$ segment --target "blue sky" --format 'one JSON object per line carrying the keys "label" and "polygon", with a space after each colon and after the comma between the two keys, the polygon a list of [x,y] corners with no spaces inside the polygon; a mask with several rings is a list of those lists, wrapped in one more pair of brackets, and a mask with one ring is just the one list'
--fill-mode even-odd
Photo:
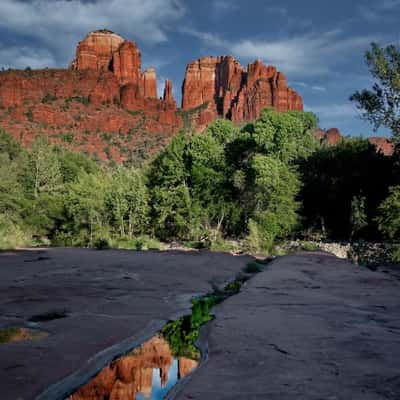
{"label": "blue sky", "polygon": [[[141,49],[144,66],[156,66],[159,82],[168,77],[174,82],[174,94],[180,101],[180,88],[187,63],[202,56],[233,54],[244,66],[260,57],[266,64],[274,64],[287,75],[290,86],[298,90],[303,97],[306,109],[316,112],[322,128],[338,127],[344,134],[368,136],[374,134],[370,126],[361,120],[356,109],[347,99],[354,90],[370,86],[372,82],[362,57],[370,42],[376,41],[384,45],[391,43],[400,44],[400,33],[398,26],[400,15],[400,0],[338,0],[334,2],[317,0],[282,0],[278,1],[260,0],[37,0],[0,0],[0,67],[13,68],[66,67],[73,58],[76,44],[89,31],[102,28],[108,28],[129,39],[135,40]],[[379,130],[377,135],[386,135],[385,130]]]}

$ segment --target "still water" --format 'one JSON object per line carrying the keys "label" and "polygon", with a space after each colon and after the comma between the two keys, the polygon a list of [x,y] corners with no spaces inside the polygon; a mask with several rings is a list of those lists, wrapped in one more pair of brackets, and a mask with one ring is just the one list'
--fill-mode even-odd
{"label": "still water", "polygon": [[159,334],[131,352],[115,360],[105,368],[89,382],[67,398],[67,400],[156,400],[163,399],[167,392],[181,379],[193,371],[198,365],[199,354],[192,354],[190,359],[186,356],[175,356],[167,340]]}

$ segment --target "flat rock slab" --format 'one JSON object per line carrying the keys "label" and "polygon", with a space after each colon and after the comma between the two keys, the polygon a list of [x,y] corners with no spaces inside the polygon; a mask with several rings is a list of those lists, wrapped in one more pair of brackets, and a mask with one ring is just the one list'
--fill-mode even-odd
{"label": "flat rock slab", "polygon": [[[189,312],[191,296],[205,294],[212,290],[213,285],[220,285],[234,278],[251,258],[211,252],[143,252],[110,250],[102,251],[79,249],[50,249],[46,250],[0,252],[0,329],[12,326],[32,326],[28,321],[32,316],[57,311],[66,313],[67,317],[32,325],[50,333],[46,339],[0,345],[0,392],[2,400],[23,400],[36,398],[49,387],[83,368],[101,368],[106,360],[124,348],[117,345],[121,343],[126,347],[131,347],[156,333],[165,322]],[[73,381],[66,382],[63,386],[40,397],[55,400],[60,390],[83,377],[78,374]]]}
{"label": "flat rock slab", "polygon": [[380,272],[373,272],[323,253],[303,253],[277,259],[245,285],[242,291],[215,308],[216,318],[206,329],[209,352],[208,360],[192,375],[187,383],[178,390],[177,399],[300,400],[361,400],[400,399],[400,283],[394,276]]}

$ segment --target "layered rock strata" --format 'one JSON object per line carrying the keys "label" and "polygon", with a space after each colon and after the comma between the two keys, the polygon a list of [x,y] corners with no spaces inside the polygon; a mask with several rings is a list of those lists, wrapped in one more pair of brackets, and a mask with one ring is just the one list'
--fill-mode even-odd
{"label": "layered rock strata", "polygon": [[188,65],[186,71],[185,78],[182,89],[182,109],[187,110],[201,108],[198,124],[206,124],[218,117],[230,119],[235,122],[249,121],[259,117],[262,109],[269,107],[281,112],[294,110],[303,111],[303,102],[299,94],[289,87],[285,75],[272,66],[265,66],[260,59],[249,65],[247,69],[243,68],[237,60],[231,56],[221,57],[204,57]]}

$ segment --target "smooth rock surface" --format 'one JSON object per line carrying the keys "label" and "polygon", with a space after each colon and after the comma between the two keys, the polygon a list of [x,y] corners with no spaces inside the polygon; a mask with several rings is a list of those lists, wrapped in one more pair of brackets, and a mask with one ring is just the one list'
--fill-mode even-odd
{"label": "smooth rock surface", "polygon": [[[104,367],[121,348],[100,354],[100,358],[96,359],[95,354],[122,342],[131,348],[154,335],[162,325],[170,319],[189,313],[191,296],[209,293],[214,284],[219,285],[234,278],[250,259],[249,257],[207,252],[151,252],[120,251],[112,250],[101,251],[82,249],[50,249],[43,250],[0,252],[0,329],[12,326],[33,326],[27,321],[34,315],[65,309],[68,317],[34,324],[39,328],[49,333],[48,338],[38,341],[14,343],[0,345],[0,392],[2,400],[33,399],[52,385],[83,368],[87,368],[91,374]],[[41,398],[56,400],[58,389],[50,392]],[[79,372],[72,382],[78,383],[80,377]]]}
{"label": "smooth rock surface", "polygon": [[241,293],[230,298],[214,309],[217,318],[206,328],[209,351],[208,360],[191,376],[189,381],[178,393],[177,399],[211,399],[326,400],[367,400],[400,399],[400,283],[393,275],[371,271],[324,253],[301,253],[276,260],[246,284]]}

